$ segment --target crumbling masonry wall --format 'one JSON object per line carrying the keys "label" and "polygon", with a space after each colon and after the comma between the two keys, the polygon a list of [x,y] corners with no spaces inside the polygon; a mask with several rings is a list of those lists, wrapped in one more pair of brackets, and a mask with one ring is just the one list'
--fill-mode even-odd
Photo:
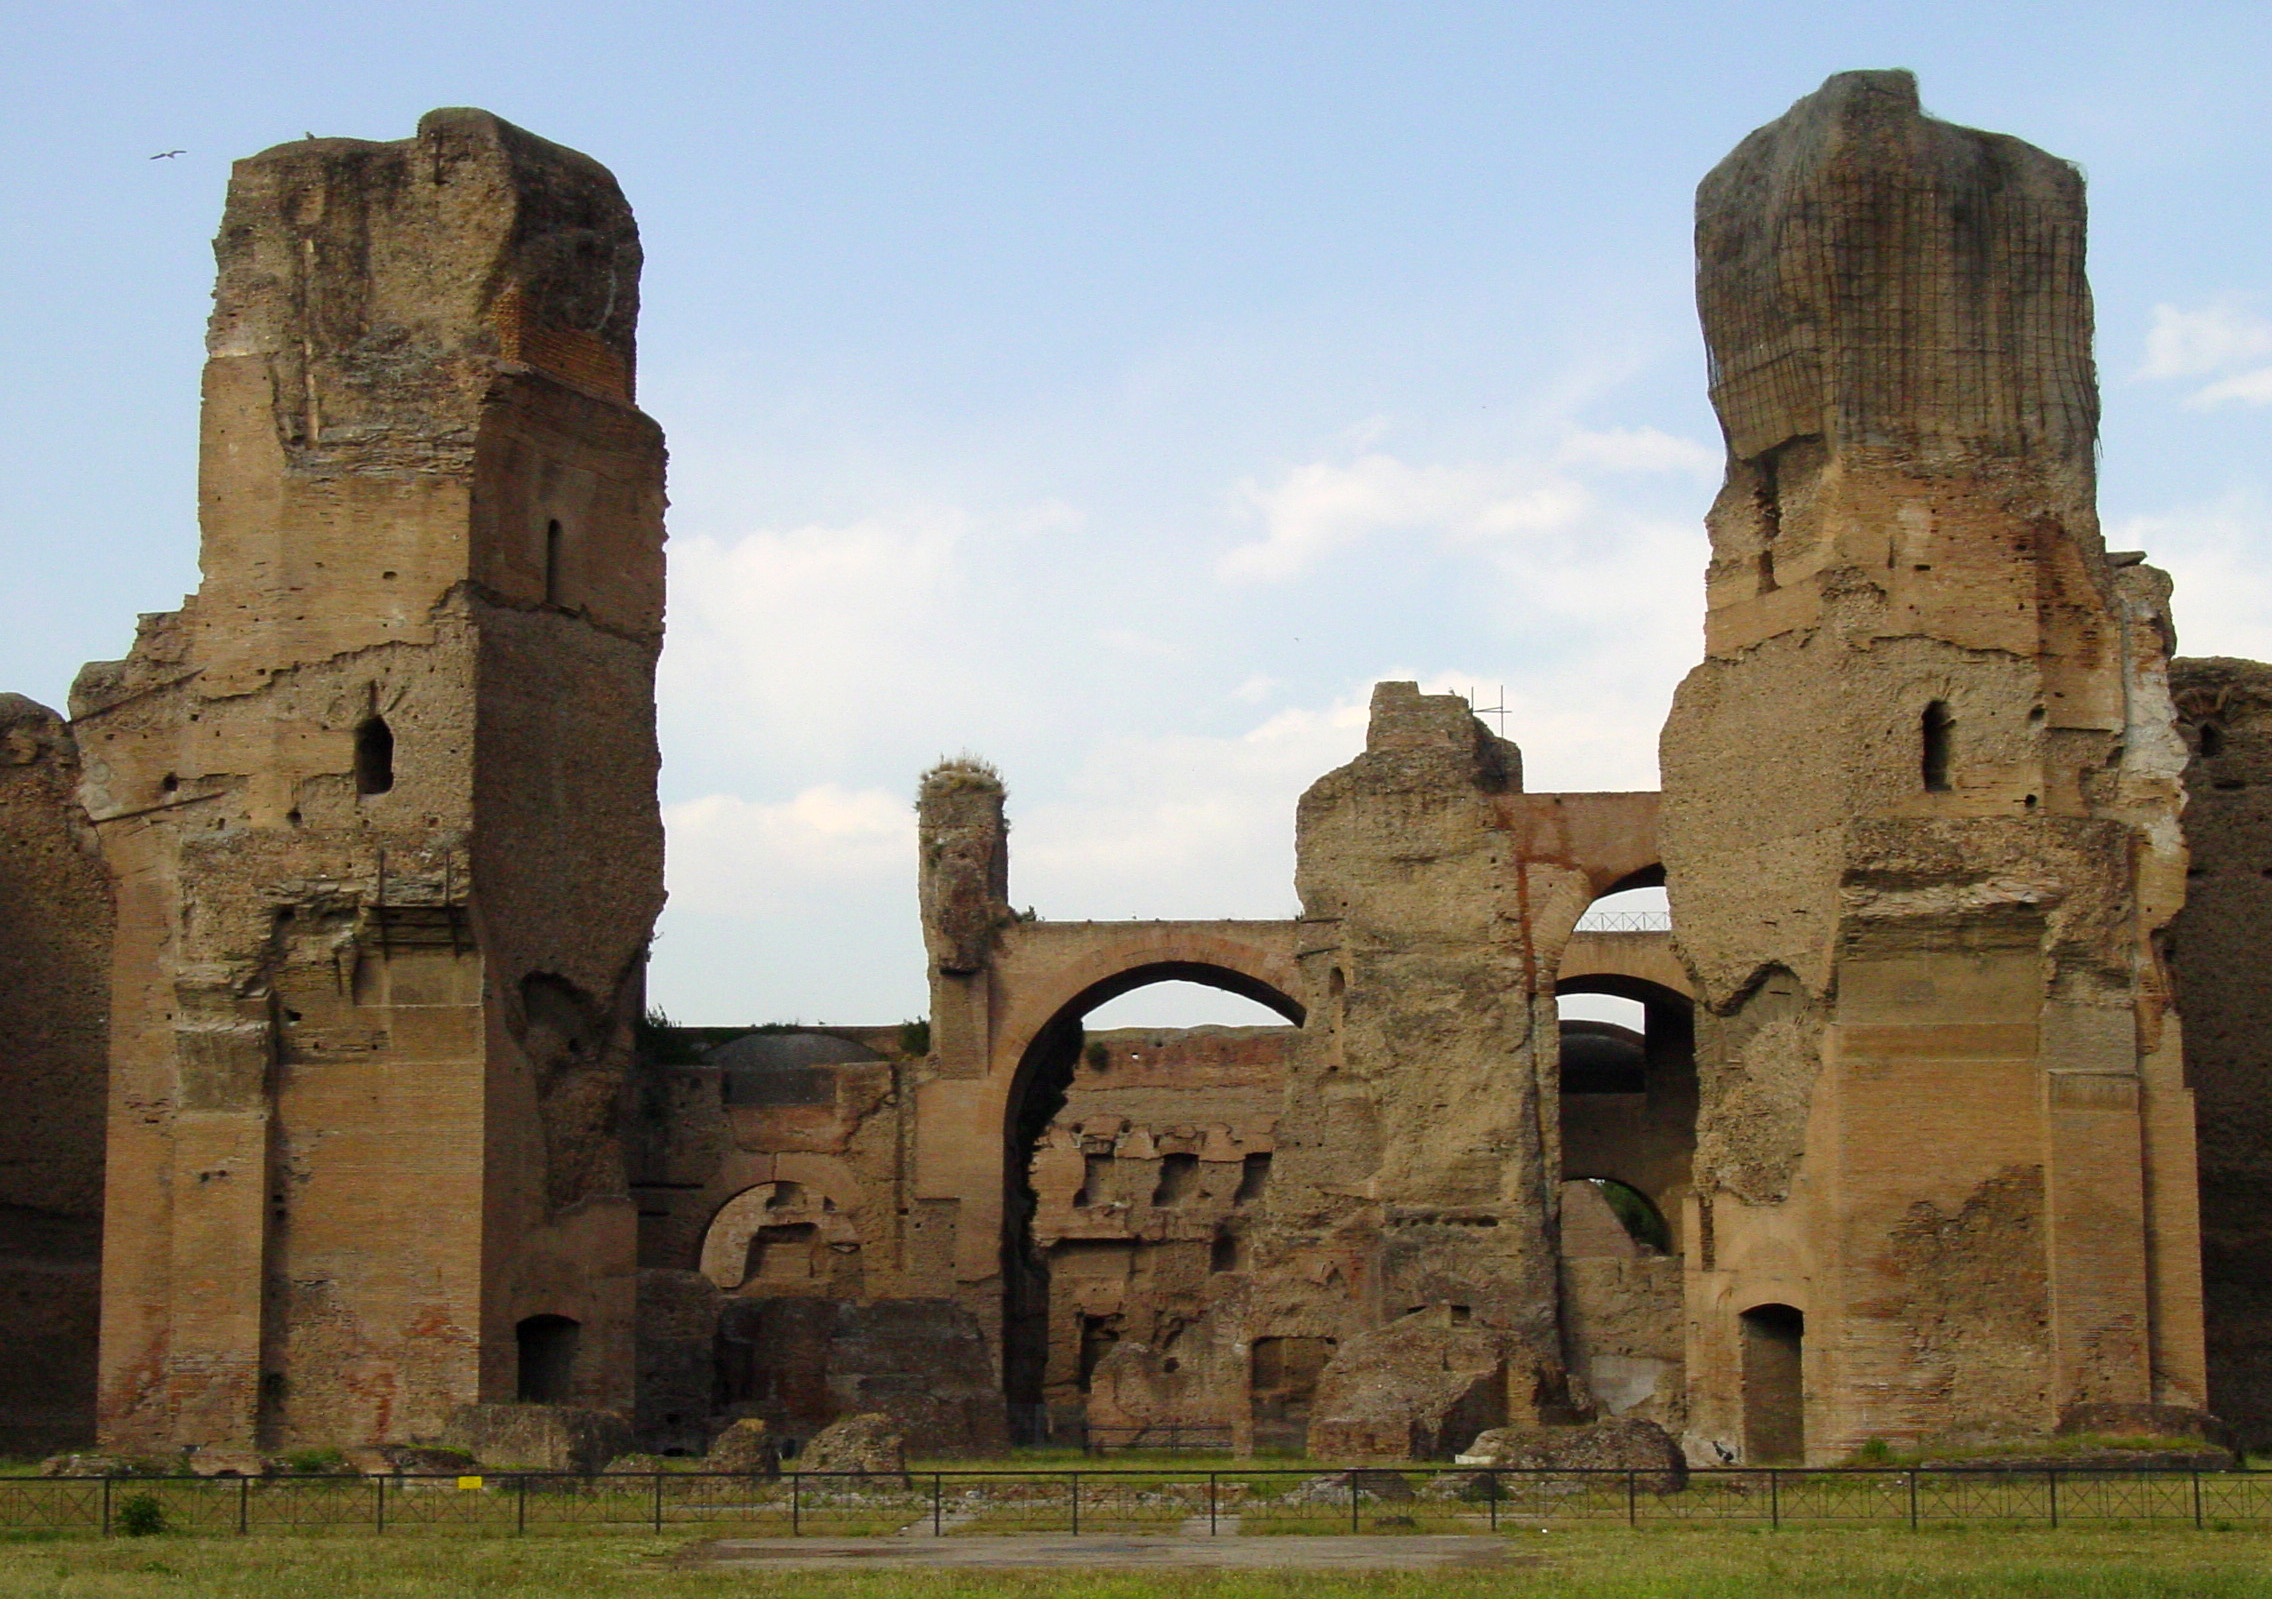
{"label": "crumbling masonry wall", "polygon": [[[201,587],[176,613],[146,617],[127,660],[87,667],[74,690],[85,800],[118,886],[101,1360],[102,1435],[117,1449],[188,1451],[207,1469],[279,1448],[430,1437],[454,1403],[527,1397],[629,1409],[635,1235],[617,1134],[647,939],[662,896],[652,683],[662,624],[662,438],[631,400],[640,249],[629,209],[603,167],[477,111],[436,111],[397,144],[328,139],[281,146],[237,165],[229,189],[204,385]],[[519,1369],[521,1323],[558,1334],[539,1374]]]}
{"label": "crumbling masonry wall", "polygon": [[2046,1432],[2077,1401],[2201,1403],[2203,1387],[2191,1119],[2158,939],[2183,898],[2178,743],[2166,681],[2166,579],[2102,548],[2094,506],[2095,395],[2080,175],[2029,145],[1925,118],[1908,73],[1844,73],[1743,142],[1698,190],[1698,290],[1728,471],[1710,517],[1706,659],[1683,683],[1663,736],[1664,850],[1678,944],[1696,982],[1701,1103],[1689,1296],[1690,1451],[1745,1451],[1744,1318],[1802,1339],[1805,1456],[1829,1460],[1873,1437]]}
{"label": "crumbling masonry wall", "polygon": [[0,694],[0,1097],[9,1111],[0,1125],[0,1342],[10,1353],[0,1370],[0,1452],[19,1456],[87,1443],[94,1431],[111,909],[110,887],[94,837],[77,805],[78,758],[71,732],[54,712],[18,695]]}

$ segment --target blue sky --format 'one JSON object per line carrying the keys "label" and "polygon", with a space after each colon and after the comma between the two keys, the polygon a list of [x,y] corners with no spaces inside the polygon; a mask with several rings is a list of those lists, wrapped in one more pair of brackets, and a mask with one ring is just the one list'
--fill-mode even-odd
{"label": "blue sky", "polygon": [[[226,162],[303,133],[399,139],[430,106],[475,103],[607,162],[637,208],[647,249],[640,398],[672,438],[672,612],[661,699],[674,897],[655,953],[654,996],[681,1020],[895,1020],[923,1009],[908,803],[923,765],[966,748],[997,760],[1013,789],[1013,898],[1052,917],[1287,914],[1293,798],[1359,744],[1365,687],[1383,675],[1498,693],[1536,789],[1652,786],[1656,723],[1700,642],[1701,527],[1719,458],[1690,300],[1689,207],[1695,181],[1741,136],[1844,67],[1912,66],[1936,114],[2022,136],[2087,169],[2106,415],[2102,509],[2115,547],[2145,547],[2176,574],[2185,651],[2272,656],[2272,247],[2263,198],[2272,192],[2272,9],[2257,5],[1823,5],[1245,4],[17,4],[0,55],[0,201],[7,208],[0,551],[9,578],[0,685],[59,705],[78,662],[124,653],[136,612],[171,608],[195,582],[196,376]],[[1113,1017],[1177,1021],[1239,1012],[1133,996]]]}

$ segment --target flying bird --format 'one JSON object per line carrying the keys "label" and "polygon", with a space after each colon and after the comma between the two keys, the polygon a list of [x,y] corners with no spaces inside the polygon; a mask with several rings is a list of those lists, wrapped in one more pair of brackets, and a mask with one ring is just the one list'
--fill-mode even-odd
{"label": "flying bird", "polygon": [[149,160],[169,159],[187,153],[185,150],[175,149],[153,155]]}

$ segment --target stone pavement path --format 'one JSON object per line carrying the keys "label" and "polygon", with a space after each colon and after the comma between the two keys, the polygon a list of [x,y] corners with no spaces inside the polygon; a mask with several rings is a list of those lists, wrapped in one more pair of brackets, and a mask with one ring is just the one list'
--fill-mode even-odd
{"label": "stone pavement path", "polygon": [[1044,1568],[1075,1569],[1408,1569],[1538,1564],[1541,1557],[1513,1554],[1505,1538],[1464,1535],[1364,1536],[971,1536],[930,1537],[717,1539],[689,1545],[676,1564],[700,1569],[797,1569],[938,1566],[1003,1569]]}

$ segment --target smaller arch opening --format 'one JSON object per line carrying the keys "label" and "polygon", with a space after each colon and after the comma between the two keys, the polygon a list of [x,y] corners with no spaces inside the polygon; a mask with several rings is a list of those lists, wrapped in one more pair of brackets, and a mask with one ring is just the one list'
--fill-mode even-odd
{"label": "smaller arch opening", "polygon": [[1945,701],[1936,700],[1927,704],[1921,715],[1921,774],[1924,788],[1929,792],[1948,792],[1951,787],[1951,767],[1955,721]]}
{"label": "smaller arch opening", "polygon": [[2214,722],[2205,721],[2198,725],[2197,746],[2199,755],[2206,759],[2216,759],[2225,752],[2225,734],[2220,725]]}
{"label": "smaller arch opening", "polygon": [[1597,1192],[1626,1234],[1633,1242],[1659,1254],[1673,1254],[1674,1248],[1670,1226],[1656,1204],[1641,1190],[1617,1179],[1593,1177],[1578,1179],[1588,1184]]}
{"label": "smaller arch opening", "polygon": [[517,1398],[523,1402],[557,1404],[568,1402],[572,1389],[581,1326],[576,1320],[555,1314],[541,1314],[523,1319],[516,1327],[517,1369]]}
{"label": "smaller arch opening", "polygon": [[354,775],[357,795],[368,796],[388,793],[395,784],[394,764],[395,738],[383,716],[372,714],[358,727],[355,734]]}

